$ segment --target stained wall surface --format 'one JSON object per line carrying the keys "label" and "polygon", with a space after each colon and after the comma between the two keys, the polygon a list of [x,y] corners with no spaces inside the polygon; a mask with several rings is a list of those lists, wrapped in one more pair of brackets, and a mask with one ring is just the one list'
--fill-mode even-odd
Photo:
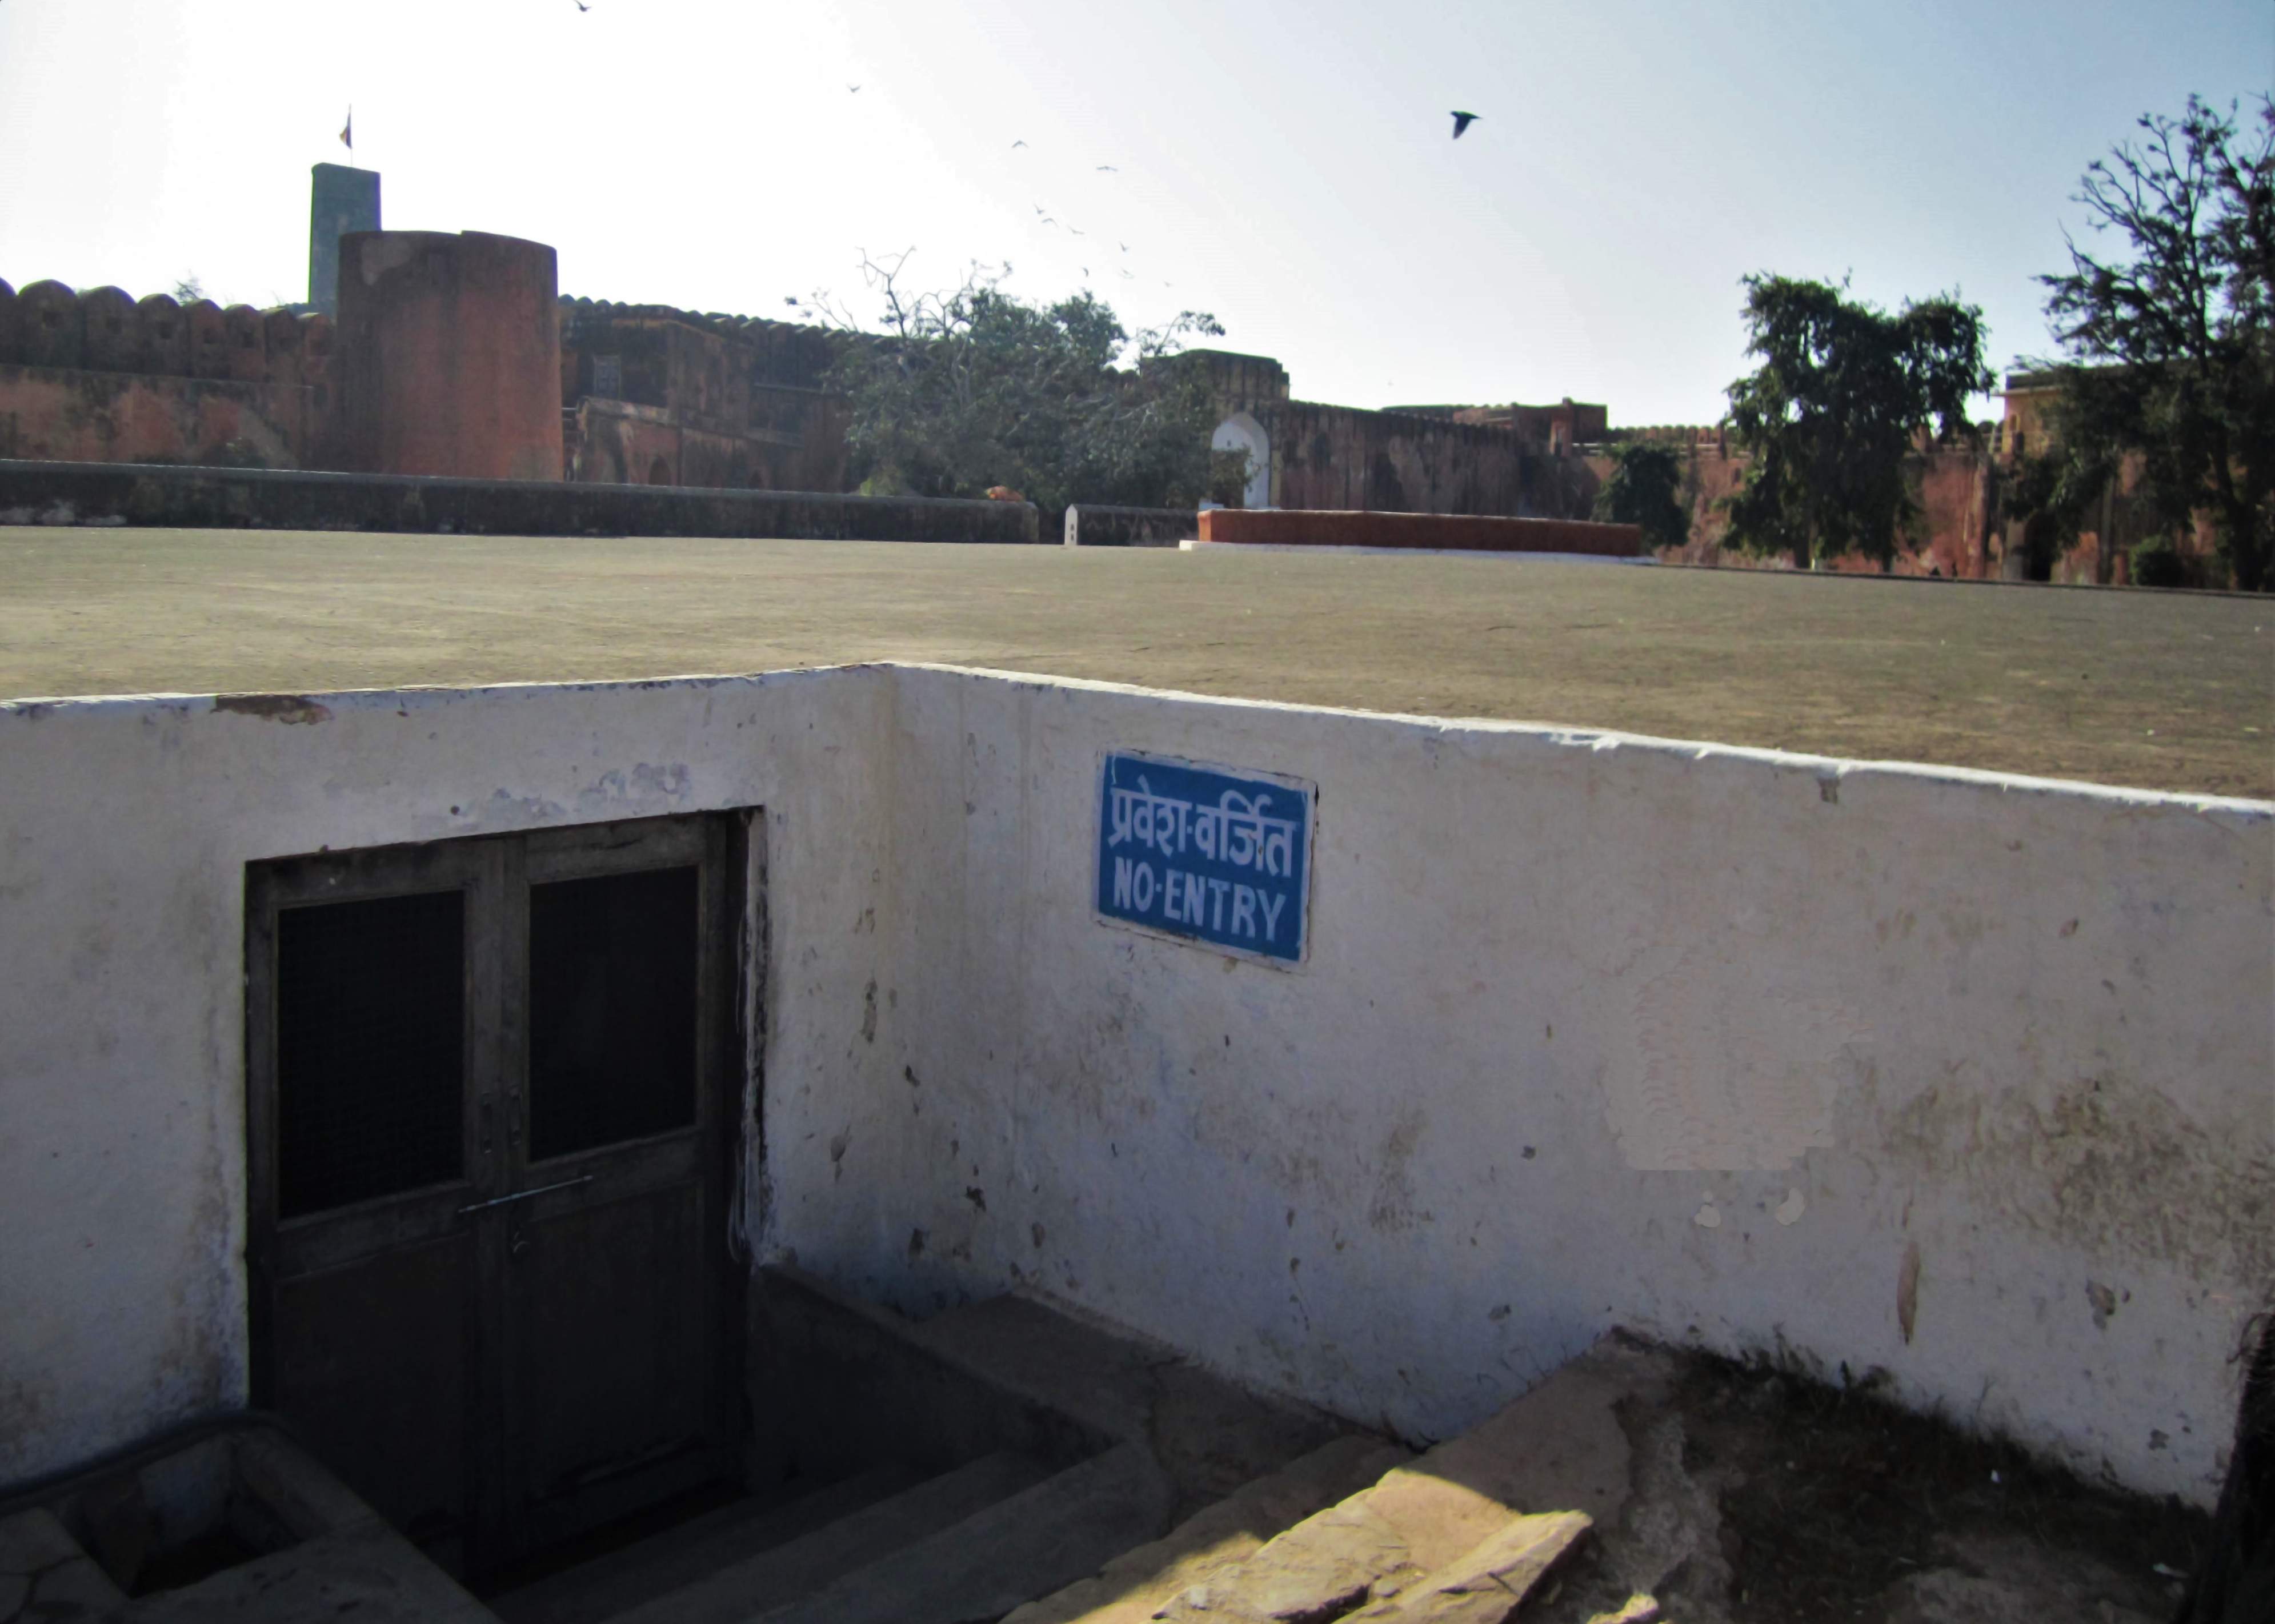
{"label": "stained wall surface", "polygon": [[[1895,1392],[2144,1489],[2207,1499],[2233,1409],[2236,1333],[2275,1275],[2275,1069],[2264,995],[2275,971],[2275,807],[1519,727],[1408,720],[903,668],[894,742],[893,952],[862,1095],[775,1090],[771,1245],[914,1311],[1022,1283],[1190,1348],[1240,1377],[1420,1436],[1443,1437],[1485,1415],[1614,1324],[1732,1352],[1787,1350],[1828,1374],[1888,1371]],[[1307,963],[1288,971],[1104,924],[1092,916],[1099,766],[1105,752],[1138,751],[1309,780],[1319,787]],[[789,1146],[843,1145],[828,1165]]]}
{"label": "stained wall surface", "polygon": [[798,945],[774,976],[767,1062],[786,1086],[849,1091],[865,988],[877,983],[889,676],[843,668],[829,673],[629,685],[0,705],[0,754],[11,785],[0,821],[0,1484],[72,1463],[172,1422],[247,1401],[242,920],[246,864],[273,857],[661,814],[760,806],[772,876],[765,901],[778,940]]}
{"label": "stained wall surface", "polygon": [[[737,806],[764,807],[767,944],[751,992],[765,1134],[745,1139],[753,1248],[916,1312],[1024,1287],[1152,1333],[1243,1379],[1411,1435],[1442,1437],[1490,1412],[1614,1324],[1732,1352],[1779,1350],[1828,1372],[1887,1371],[1895,1392],[2142,1489],[2208,1499],[2232,1410],[2236,1333],[2275,1273],[2275,1102],[2264,991],[2275,975],[2275,806],[1498,724],[1371,715],[916,666],[621,685],[19,704],[0,708],[0,755],[16,788],[0,813],[0,1483],[72,1461],[246,1394],[242,901],[246,863],[284,855]],[[1103,922],[1092,913],[1100,759],[1132,750],[1317,784],[1306,959],[1283,969]]]}

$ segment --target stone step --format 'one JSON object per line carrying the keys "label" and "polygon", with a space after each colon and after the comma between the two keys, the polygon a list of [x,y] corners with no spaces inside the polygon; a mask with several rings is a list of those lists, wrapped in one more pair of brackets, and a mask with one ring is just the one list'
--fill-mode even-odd
{"label": "stone step", "polygon": [[741,1499],[639,1541],[488,1598],[488,1606],[507,1624],[595,1624],[699,1581],[731,1565],[800,1537],[920,1483],[923,1475],[905,1463],[891,1462],[797,1496]]}
{"label": "stone step", "polygon": [[1255,1479],[1181,1523],[1164,1537],[1118,1555],[1095,1574],[1010,1613],[1002,1624],[1145,1624],[1158,1609],[1218,1569],[1246,1558],[1292,1525],[1377,1482],[1385,1473],[1411,1459],[1409,1450],[1370,1437],[1354,1435],[1336,1439],[1269,1475]]}
{"label": "stone step", "polygon": [[1319,1410],[1257,1394],[1126,1329],[1088,1323],[1026,1296],[1006,1295],[949,1311],[913,1326],[908,1334],[938,1356],[984,1374],[988,1381],[1116,1439],[1144,1442],[1178,1487],[1177,1514],[1184,1517],[1353,1429]]}
{"label": "stone step", "polygon": [[764,1624],[964,1624],[998,1619],[1026,1600],[1054,1591],[1085,1573],[1093,1573],[1116,1554],[1158,1536],[1168,1523],[1175,1490],[1167,1476],[1141,1446],[1123,1443],[882,1558],[793,1603],[758,1615]]}
{"label": "stone step", "polygon": [[96,1616],[125,1602],[125,1595],[51,1513],[44,1508],[32,1508],[0,1519],[0,1621]]}
{"label": "stone step", "polygon": [[740,1624],[829,1585],[834,1582],[1028,1489],[1049,1477],[1048,1468],[1029,1456],[1000,1451],[902,1491],[782,1545],[732,1562],[692,1582],[613,1615],[609,1624]]}

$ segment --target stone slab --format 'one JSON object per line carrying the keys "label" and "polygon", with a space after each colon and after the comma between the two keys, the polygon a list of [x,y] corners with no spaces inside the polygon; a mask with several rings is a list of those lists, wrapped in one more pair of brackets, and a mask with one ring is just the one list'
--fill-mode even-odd
{"label": "stone slab", "polygon": [[1506,1522],[1464,1555],[1389,1598],[1353,1616],[1357,1619],[1413,1624],[1504,1624],[1515,1616],[1530,1591],[1589,1530],[1591,1520],[1583,1513],[1568,1511],[1522,1516]]}
{"label": "stone slab", "polygon": [[1129,1551],[1106,1564],[1100,1573],[1009,1614],[1002,1624],[1143,1624],[1180,1592],[1203,1582],[1211,1573],[1251,1556],[1287,1528],[1379,1480],[1383,1473],[1411,1458],[1407,1449],[1357,1434],[1327,1444],[1275,1472],[1256,1479],[1185,1520],[1163,1538]]}

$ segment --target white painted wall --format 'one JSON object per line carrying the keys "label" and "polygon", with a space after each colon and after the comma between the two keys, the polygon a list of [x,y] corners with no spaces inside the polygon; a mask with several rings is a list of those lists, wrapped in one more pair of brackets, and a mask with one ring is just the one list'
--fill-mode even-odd
{"label": "white painted wall", "polygon": [[1269,437],[1259,423],[1246,412],[1236,413],[1221,423],[1213,433],[1211,445],[1213,451],[1246,451],[1250,459],[1250,475],[1243,490],[1242,504],[1246,509],[1260,509],[1271,505],[1271,458]]}
{"label": "white painted wall", "polygon": [[[1444,1436],[1488,1412],[1614,1323],[1731,1351],[1788,1347],[1831,1371],[1885,1366],[1901,1393],[2147,1489],[2206,1498],[2231,1419],[2237,1328],[2275,1274],[2275,1088],[2268,999],[2275,968],[2275,807],[1484,723],[1448,724],[903,667],[896,710],[892,959],[866,1092],[774,1093],[772,1247],[917,1311],[1019,1281],[1196,1351],[1236,1375],[1418,1435]],[[1099,924],[1090,910],[1097,769],[1108,749],[1155,752],[1301,776],[1320,786],[1309,963],[1291,972]],[[1910,1341],[1898,1312],[1908,1256],[1916,1257]]]}
{"label": "white painted wall", "polygon": [[798,944],[774,977],[768,1074],[786,1098],[854,1072],[867,986],[879,972],[876,919],[887,862],[883,789],[892,678],[878,668],[744,679],[329,696],[273,718],[219,709],[206,698],[0,706],[0,1484],[68,1464],[168,1423],[246,1399],[242,968],[244,865],[292,853],[762,804],[772,872],[769,908],[777,940]]}
{"label": "white painted wall", "polygon": [[[2274,808],[1498,725],[1369,716],[924,668],[859,668],[754,679],[334,696],[268,717],[175,698],[0,707],[0,1483],[61,1464],[246,1394],[241,898],[246,862],[298,852],[759,804],[768,811],[767,1186],[761,1247],[917,1311],[1021,1283],[1169,1340],[1243,1377],[1413,1434],[1442,1435],[1481,1416],[1615,1322],[1733,1351],[1785,1345],[1828,1366],[1886,1367],[1902,1392],[2149,1489],[2204,1498],[2229,1419],[2235,1332],[2275,1271]],[[1109,748],[1186,757],[1308,779],[1320,789],[1309,963],[1287,971],[1101,925],[1090,913],[1096,770]],[[1900,1285],[1916,1255],[1912,1337],[1900,1326]]]}

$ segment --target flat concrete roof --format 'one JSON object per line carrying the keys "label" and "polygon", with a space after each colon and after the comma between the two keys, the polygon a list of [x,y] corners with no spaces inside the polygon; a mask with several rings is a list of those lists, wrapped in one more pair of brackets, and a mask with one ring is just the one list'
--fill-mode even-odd
{"label": "flat concrete roof", "polygon": [[0,527],[0,693],[20,698],[129,692],[275,691],[735,673],[874,660],[936,661],[1253,698],[1419,714],[1529,721],[1861,758],[1914,760],[2162,789],[2275,798],[2275,600],[1455,557],[1186,555],[1160,550],[716,540],[514,538],[232,531]]}

